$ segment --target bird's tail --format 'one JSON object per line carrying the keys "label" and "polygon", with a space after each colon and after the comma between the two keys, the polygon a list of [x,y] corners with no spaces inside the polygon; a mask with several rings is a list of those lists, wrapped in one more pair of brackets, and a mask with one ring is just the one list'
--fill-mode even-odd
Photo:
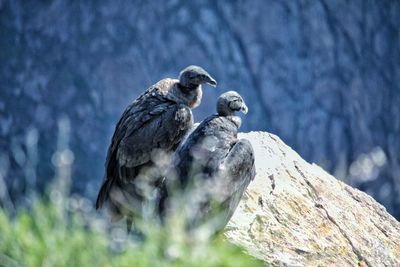
{"label": "bird's tail", "polygon": [[106,178],[101,186],[101,187],[98,194],[96,202],[96,209],[101,209],[104,204],[109,196],[109,194],[114,182],[114,179],[108,179]]}

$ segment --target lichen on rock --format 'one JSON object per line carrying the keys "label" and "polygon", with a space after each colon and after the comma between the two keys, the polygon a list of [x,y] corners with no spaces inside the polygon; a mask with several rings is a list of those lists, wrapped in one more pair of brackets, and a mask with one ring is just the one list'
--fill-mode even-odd
{"label": "lichen on rock", "polygon": [[240,138],[245,138],[249,140],[255,149],[257,176],[248,188],[240,204],[226,229],[226,237],[234,243],[241,245],[251,254],[265,261],[273,266],[400,266],[400,223],[389,214],[384,207],[367,194],[349,186],[330,175],[317,165],[308,163],[276,136],[265,132],[252,132],[241,134]]}

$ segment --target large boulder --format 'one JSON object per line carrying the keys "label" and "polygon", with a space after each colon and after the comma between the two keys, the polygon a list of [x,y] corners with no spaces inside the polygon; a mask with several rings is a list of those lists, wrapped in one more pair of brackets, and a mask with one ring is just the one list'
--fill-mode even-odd
{"label": "large boulder", "polygon": [[229,240],[246,248],[249,253],[274,266],[400,266],[400,223],[389,214],[384,207],[367,194],[349,186],[330,175],[317,165],[308,163],[276,136],[265,132],[252,132],[243,134],[239,137],[249,139],[255,150],[257,173],[255,180],[249,186],[240,204],[226,229],[226,235]]}

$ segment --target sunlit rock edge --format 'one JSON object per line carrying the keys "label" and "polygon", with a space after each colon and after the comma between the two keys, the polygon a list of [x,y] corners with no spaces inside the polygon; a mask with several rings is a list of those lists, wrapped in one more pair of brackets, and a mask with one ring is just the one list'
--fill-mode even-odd
{"label": "sunlit rock edge", "polygon": [[256,159],[257,176],[248,188],[240,204],[226,229],[226,237],[232,242],[240,245],[247,250],[249,254],[261,259],[274,266],[400,266],[400,223],[389,214],[384,207],[367,194],[349,186],[334,177],[315,164],[309,164],[294,151],[275,135],[264,132],[241,133],[239,137],[248,139],[254,147]]}

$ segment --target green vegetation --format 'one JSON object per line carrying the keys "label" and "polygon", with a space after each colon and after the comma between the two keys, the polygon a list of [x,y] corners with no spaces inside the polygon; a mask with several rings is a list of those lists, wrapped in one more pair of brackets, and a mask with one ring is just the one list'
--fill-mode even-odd
{"label": "green vegetation", "polygon": [[263,266],[263,263],[246,254],[242,249],[229,243],[221,238],[211,241],[199,238],[195,239],[189,238],[179,230],[177,224],[167,229],[160,229],[160,227],[146,227],[146,240],[142,242],[135,241],[133,237],[125,234],[124,228],[110,228],[107,222],[91,209],[90,202],[82,198],[76,197],[64,198],[51,198],[47,200],[35,201],[32,208],[18,211],[15,216],[9,216],[5,210],[0,210],[0,266],[30,266],[34,267],[43,266],[49,267],[58,266],[152,266],[248,266]]}
{"label": "green vegetation", "polygon": [[[177,214],[171,217],[163,227],[149,219],[143,219],[139,228],[146,238],[140,241],[133,235],[127,235],[125,222],[111,225],[108,219],[94,210],[94,203],[84,197],[70,194],[71,177],[71,168],[74,158],[73,153],[68,148],[68,127],[60,122],[60,135],[57,152],[53,154],[52,162],[56,170],[55,176],[43,197],[39,198],[34,195],[38,193],[29,192],[21,202],[23,206],[15,209],[8,193],[3,195],[1,199],[6,204],[7,209],[0,207],[0,267],[92,267],[109,267],[113,266],[120,267],[183,267],[187,266],[212,267],[244,266],[249,267],[265,266],[262,262],[250,256],[241,248],[229,243],[222,237],[212,239],[208,236],[213,232],[206,228],[202,228],[190,235],[184,229],[182,217],[177,210]],[[0,173],[0,184],[5,184],[2,175],[8,171],[3,169]],[[27,176],[27,180],[34,178]]]}

